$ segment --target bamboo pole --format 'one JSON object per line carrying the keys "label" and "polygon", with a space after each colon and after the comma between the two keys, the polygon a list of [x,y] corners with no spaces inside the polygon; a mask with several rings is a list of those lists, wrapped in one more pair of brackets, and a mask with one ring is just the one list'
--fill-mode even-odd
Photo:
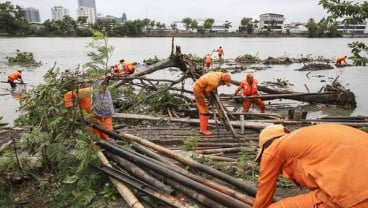
{"label": "bamboo pole", "polygon": [[254,199],[248,196],[241,193],[235,191],[227,187],[217,183],[213,181],[194,174],[172,163],[167,163],[165,159],[164,159],[159,155],[144,147],[143,146],[136,143],[133,143],[133,148],[138,150],[139,152],[143,152],[144,154],[148,153],[150,156],[147,160],[153,160],[150,158],[154,158],[159,161],[164,162],[159,164],[160,165],[177,172],[190,178],[207,186],[233,197],[250,205],[252,205],[254,200]]}
{"label": "bamboo pole", "polygon": [[[146,115],[135,114],[119,113],[114,113],[113,118],[133,119],[140,120],[147,120],[160,121],[177,122],[184,123],[199,124],[199,119],[178,118],[159,117]],[[273,121],[260,123],[261,122],[248,121],[244,122],[244,126],[248,128],[255,129],[262,129],[271,124],[275,121],[271,120]],[[235,127],[240,127],[241,123],[238,121],[231,121],[231,125]],[[209,120],[209,124],[215,125],[215,121],[213,120]]]}
{"label": "bamboo pole", "polygon": [[139,179],[147,183],[168,194],[170,194],[174,191],[171,187],[166,185],[159,181],[155,178],[150,175],[145,171],[133,163],[125,159],[109,153],[107,153],[107,157],[114,161],[115,162],[122,168],[129,173]]}
{"label": "bamboo pole", "polygon": [[111,152],[127,159],[132,160],[136,163],[146,167],[182,184],[184,184],[206,195],[212,199],[224,205],[236,208],[245,208],[246,204],[234,198],[228,196],[216,190],[208,188],[208,187],[176,172],[169,169],[163,168],[156,165],[152,162],[143,158],[138,156],[130,151],[120,148],[113,144],[106,141],[101,140],[97,142],[97,144],[108,151],[112,151]]}
{"label": "bamboo pole", "polygon": [[[144,208],[144,207],[130,190],[128,187],[127,187],[122,183],[115,179],[111,177],[109,177],[109,178],[113,184],[117,189],[120,194],[130,207],[135,208]],[[97,154],[98,158],[101,160],[102,164],[103,164],[109,167],[113,167],[111,165],[105,156],[101,151],[98,151]]]}
{"label": "bamboo pole", "polygon": [[203,165],[192,159],[181,156],[170,150],[161,146],[155,144],[145,139],[129,134],[123,133],[120,135],[112,131],[107,130],[104,128],[93,123],[86,121],[91,127],[99,130],[103,132],[116,139],[120,139],[124,138],[130,141],[134,141],[138,143],[151,148],[159,152],[184,164],[191,166],[191,167],[202,171],[206,173],[228,182],[229,183],[243,190],[249,195],[255,197],[256,193],[256,188],[245,181],[230,176],[220,171],[208,166]]}
{"label": "bamboo pole", "polygon": [[93,167],[99,170],[120,181],[123,181],[127,183],[131,186],[142,192],[147,194],[160,200],[171,206],[179,208],[194,208],[196,207],[190,205],[183,201],[179,200],[176,198],[170,195],[160,191],[151,186],[140,181],[111,167],[103,165],[100,167]]}

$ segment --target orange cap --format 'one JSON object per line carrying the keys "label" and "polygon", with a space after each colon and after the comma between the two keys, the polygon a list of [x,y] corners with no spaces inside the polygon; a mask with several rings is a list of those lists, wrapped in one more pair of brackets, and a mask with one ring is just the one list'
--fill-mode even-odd
{"label": "orange cap", "polygon": [[252,77],[253,78],[254,77],[253,73],[249,72],[246,74],[247,79],[248,78]]}
{"label": "orange cap", "polygon": [[225,85],[229,87],[230,85],[231,87],[231,77],[230,73],[223,73],[222,76],[222,80],[224,81]]}
{"label": "orange cap", "polygon": [[258,143],[259,150],[257,155],[255,159],[255,161],[259,161],[260,158],[264,150],[264,144],[268,141],[275,138],[280,137],[288,133],[288,132],[283,125],[279,124],[275,125],[270,125],[263,129],[260,134],[259,137],[259,145]]}

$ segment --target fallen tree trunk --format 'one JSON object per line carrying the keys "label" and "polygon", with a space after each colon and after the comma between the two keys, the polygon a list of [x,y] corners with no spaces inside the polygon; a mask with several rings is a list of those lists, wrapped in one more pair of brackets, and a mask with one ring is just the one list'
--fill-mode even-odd
{"label": "fallen tree trunk", "polygon": [[[158,117],[146,115],[134,114],[119,113],[116,113],[111,117],[115,118],[128,119],[142,120],[163,121],[186,123],[198,124],[200,120],[196,119],[180,118]],[[247,121],[243,123],[245,127],[253,129],[262,129],[271,124],[273,123],[269,123],[249,122]],[[242,125],[240,121],[231,121],[231,125],[236,127],[240,127]],[[209,124],[215,124],[215,120],[209,120]]]}
{"label": "fallen tree trunk", "polygon": [[[258,85],[258,90],[270,94],[268,95],[263,95],[253,96],[261,98],[265,100],[280,99],[291,99],[304,102],[314,103],[318,103],[332,105],[336,105],[348,109],[354,109],[357,105],[354,93],[349,90],[344,88],[339,82],[337,82],[338,76],[332,83],[331,85],[327,85],[322,88],[325,92],[306,93],[294,92],[283,90],[276,90],[263,86]],[[237,101],[242,102],[242,96],[240,96]],[[236,81],[231,82],[238,85],[241,83]],[[247,98],[253,98],[251,95]],[[230,95],[226,97],[231,97]]]}

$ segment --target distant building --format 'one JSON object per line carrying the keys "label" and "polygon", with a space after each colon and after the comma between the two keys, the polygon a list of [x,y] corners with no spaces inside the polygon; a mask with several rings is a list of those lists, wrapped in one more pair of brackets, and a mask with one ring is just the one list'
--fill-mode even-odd
{"label": "distant building", "polygon": [[304,33],[308,32],[308,28],[302,23],[288,23],[290,24],[285,24],[283,28],[283,32],[296,33]]}
{"label": "distant building", "polygon": [[352,24],[350,25],[346,24],[341,20],[339,20],[338,23],[338,28],[337,30],[343,34],[368,34],[368,22],[367,20],[363,22],[360,24]]}
{"label": "distant building", "polygon": [[261,31],[265,31],[267,30],[281,32],[283,31],[284,22],[285,20],[284,15],[271,13],[260,14],[259,28]]}
{"label": "distant building", "polygon": [[78,0],[78,4],[79,8],[81,6],[87,7],[94,8],[95,12],[96,10],[96,5],[95,0]]}
{"label": "distant building", "polygon": [[80,18],[84,18],[86,19],[86,23],[89,24],[95,24],[96,22],[96,14],[94,8],[88,7],[80,6],[77,11],[77,16]]}
{"label": "distant building", "polygon": [[34,8],[33,8],[29,7],[31,8],[26,8],[24,9],[25,13],[25,19],[30,23],[41,23],[39,10]]}
{"label": "distant building", "polygon": [[70,16],[69,11],[69,10],[61,6],[54,6],[56,7],[52,7],[51,10],[52,16],[52,20],[61,20],[65,17],[63,16]]}
{"label": "distant building", "polygon": [[120,23],[123,23],[127,21],[127,16],[125,12],[122,14],[121,20],[122,22]]}

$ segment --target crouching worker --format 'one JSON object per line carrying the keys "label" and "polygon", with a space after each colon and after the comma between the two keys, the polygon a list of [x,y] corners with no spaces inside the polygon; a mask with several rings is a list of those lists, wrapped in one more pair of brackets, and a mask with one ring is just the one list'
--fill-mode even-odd
{"label": "crouching worker", "polygon": [[[304,127],[294,131],[290,132],[281,125],[271,125],[262,130],[259,136],[259,151],[255,161],[260,161],[260,170],[258,182],[258,189],[253,208],[343,208],[364,208],[368,207],[368,183],[366,179],[368,171],[368,133],[348,126],[336,124],[320,124],[315,126]],[[272,200],[279,174],[292,181],[297,185],[309,189],[311,192],[287,198],[274,202]]]}
{"label": "crouching worker", "polygon": [[18,82],[23,83],[22,75],[20,74],[22,74],[22,70],[19,69],[13,72],[8,75],[8,83],[10,84],[11,88],[16,88],[16,84],[15,81],[20,81]]}
{"label": "crouching worker", "polygon": [[208,107],[206,103],[206,99],[208,100],[212,92],[216,91],[219,86],[222,85],[231,86],[231,76],[229,73],[217,72],[208,72],[197,79],[193,87],[193,92],[199,113],[200,125],[200,133],[206,136],[212,135],[212,131],[211,133],[208,129],[208,125],[209,115]]}
{"label": "crouching worker", "polygon": [[[114,110],[112,102],[111,94],[107,87],[108,85],[108,78],[103,80],[98,80],[94,87],[88,87],[79,89],[78,92],[74,91],[70,91],[64,94],[64,103],[66,108],[71,108],[71,107],[79,105],[84,112],[88,114],[93,114],[94,118],[93,117],[93,122],[102,124],[102,126],[108,130],[113,130],[112,117]],[[109,136],[100,131],[92,129],[92,133],[102,140],[107,140]],[[75,99],[77,99],[80,101],[75,105],[73,104]]]}

